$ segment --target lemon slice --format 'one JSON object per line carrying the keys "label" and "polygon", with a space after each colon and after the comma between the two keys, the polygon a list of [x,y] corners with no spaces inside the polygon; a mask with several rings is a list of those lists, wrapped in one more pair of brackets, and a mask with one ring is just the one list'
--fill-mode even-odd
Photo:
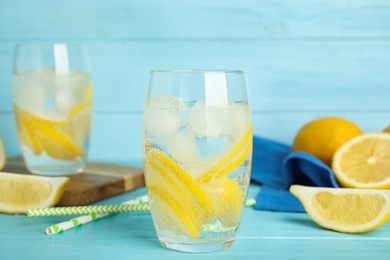
{"label": "lemon slice", "polygon": [[181,204],[177,201],[182,198],[176,198],[171,195],[168,190],[161,187],[155,186],[148,186],[148,191],[153,194],[150,199],[152,204],[154,199],[154,207],[152,207],[152,214],[155,213],[153,220],[156,222],[157,229],[165,233],[166,231],[178,233],[183,234],[187,233],[190,237],[194,238],[198,237],[200,233],[199,229],[188,214],[184,210]]}
{"label": "lemon slice", "polygon": [[390,190],[381,190],[351,189],[345,188],[341,189],[333,188],[321,188],[307,187],[299,185],[292,185],[290,188],[291,193],[297,197],[302,203],[306,211],[313,221],[325,228],[345,233],[358,233],[370,231],[384,224],[390,218]]}
{"label": "lemon slice", "polygon": [[78,156],[85,156],[85,152],[77,143],[73,141],[71,137],[64,133],[55,129],[48,127],[44,125],[32,124],[31,126],[35,135],[33,138],[34,142],[38,142],[39,144],[48,155],[54,158],[64,160],[68,160],[77,159]]}
{"label": "lemon slice", "polygon": [[[197,182],[193,178],[188,172],[187,172],[171,158],[163,152],[159,150],[153,149],[147,154],[146,158],[146,162],[155,162],[155,166],[158,165],[158,167],[166,170],[176,182],[181,184],[197,202],[202,209],[206,212],[214,213],[214,210],[212,204],[206,194]],[[173,185],[173,180],[168,180],[169,184]]]}
{"label": "lemon slice", "polygon": [[59,201],[64,191],[65,184],[69,181],[70,177],[48,177],[0,172],[0,212],[14,214],[26,214],[27,210],[31,208],[41,208],[53,206]]}
{"label": "lemon slice", "polygon": [[230,179],[225,176],[206,182],[200,184],[203,189],[207,195],[210,199],[215,209],[215,216],[226,226],[230,227],[239,224],[239,220],[244,208],[244,195],[238,182],[236,178],[234,179]]}
{"label": "lemon slice", "polygon": [[[167,227],[172,219],[178,219],[183,229],[176,231],[182,234],[186,234],[193,238],[199,236],[202,225],[207,219],[215,218],[215,210],[212,203],[205,192],[199,184],[195,181],[191,175],[166,154],[160,150],[152,149],[147,154],[145,158],[146,186],[151,197],[152,212],[157,215],[156,219],[162,219],[158,225],[161,230]],[[161,202],[166,206],[160,206]]]}
{"label": "lemon slice", "polygon": [[390,135],[386,133],[368,133],[356,137],[344,144],[335,154],[333,160],[332,168],[337,179],[343,187],[362,188],[367,188],[386,189],[390,188]]}
{"label": "lemon slice", "polygon": [[64,121],[62,120],[57,121],[39,117],[20,108],[14,104],[18,127],[18,133],[21,143],[30,147],[33,151],[35,155],[39,155],[45,152],[50,156],[56,159],[65,160],[77,160],[79,156],[85,156],[85,153],[81,146],[73,140],[74,138],[69,133],[69,120]]}
{"label": "lemon slice", "polygon": [[34,123],[41,124],[53,127],[63,126],[68,124],[68,121],[65,116],[62,115],[53,111],[44,113],[40,113],[39,115],[31,113],[19,107],[18,105],[14,104],[14,109],[17,119],[21,121],[25,124]]}
{"label": "lemon slice", "polygon": [[0,138],[0,170],[4,167],[6,160],[6,155],[3,143],[1,137]]}
{"label": "lemon slice", "polygon": [[243,163],[251,151],[252,147],[253,138],[252,137],[252,125],[250,125],[241,138],[233,148],[219,161],[209,170],[205,172],[197,178],[197,182],[205,182],[210,180],[213,178],[217,178],[228,174],[233,171]]}
{"label": "lemon slice", "polygon": [[[179,202],[186,215],[190,217],[193,224],[199,229],[200,229],[202,225],[202,221],[206,218],[205,213],[199,206],[197,202],[187,191],[175,178],[172,173],[168,171],[163,167],[159,166],[153,161],[149,161],[147,160],[145,164],[145,170],[148,174],[147,175],[147,187],[156,186],[160,187],[168,192],[170,197],[171,196],[174,198],[180,198]],[[159,212],[158,215],[163,215],[165,212]],[[147,190],[152,193],[152,188]],[[165,200],[165,197],[161,197],[160,199]],[[195,205],[192,207],[188,207],[188,205]],[[167,201],[166,201],[167,205],[171,204]],[[184,223],[185,227],[187,225]]]}

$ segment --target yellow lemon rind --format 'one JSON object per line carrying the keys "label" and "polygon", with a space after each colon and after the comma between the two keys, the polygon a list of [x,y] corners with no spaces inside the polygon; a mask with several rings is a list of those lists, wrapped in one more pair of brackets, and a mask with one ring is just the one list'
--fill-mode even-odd
{"label": "yellow lemon rind", "polygon": [[14,104],[14,108],[16,115],[17,113],[18,120],[20,120],[26,123],[34,122],[37,123],[46,125],[51,127],[55,127],[64,126],[68,124],[68,120],[54,120],[48,119],[43,117],[29,112],[19,107],[18,105]]}
{"label": "yellow lemon rind", "polygon": [[175,176],[186,188],[189,192],[197,201],[206,212],[214,213],[214,210],[212,204],[207,196],[203,190],[199,185],[188,172],[187,172],[171,158],[160,150],[154,149],[148,153],[146,160],[150,160],[158,162],[160,165],[164,165],[168,171],[172,172]]}
{"label": "yellow lemon rind", "polygon": [[190,237],[195,238],[199,236],[200,234],[199,230],[190,217],[186,213],[183,209],[179,202],[173,197],[169,194],[168,190],[165,189],[161,187],[155,186],[148,186],[148,191],[159,197],[162,201],[164,201],[169,208],[174,212],[178,219],[185,228],[187,231]]}
{"label": "yellow lemon rind", "polygon": [[[197,182],[203,182],[208,181],[214,178],[220,177],[229,173],[236,169],[240,165],[244,162],[250,152],[252,148],[252,144],[253,140],[252,135],[252,125],[250,124],[244,134],[233,148],[219,161],[209,170],[205,172],[197,178]],[[241,154],[238,156],[237,158],[237,154]]]}
{"label": "yellow lemon rind", "polygon": [[155,186],[159,186],[165,189],[172,197],[176,198],[180,198],[180,202],[183,209],[186,213],[192,220],[196,226],[200,228],[202,225],[202,221],[206,218],[205,211],[201,209],[195,210],[197,209],[196,205],[192,206],[193,205],[193,201],[190,194],[188,194],[187,190],[182,188],[178,182],[174,177],[171,172],[167,171],[164,167],[159,165],[155,161],[145,160],[145,171],[148,172],[147,179],[148,185]]}
{"label": "yellow lemon rind", "polygon": [[33,131],[36,131],[41,133],[57,142],[68,151],[68,152],[72,157],[81,156],[85,156],[85,153],[82,147],[77,144],[77,143],[73,141],[71,137],[64,133],[55,129],[38,124],[31,124]]}
{"label": "yellow lemon rind", "polygon": [[[390,191],[386,190],[377,190],[355,189],[344,188],[340,189],[336,188],[328,188],[308,187],[300,185],[292,185],[290,188],[290,192],[300,200],[310,218],[321,227],[331,230],[344,233],[361,233],[370,231],[375,229],[387,222],[390,217]],[[332,223],[328,220],[321,216],[321,212],[318,212],[313,208],[312,203],[313,197],[320,192],[328,192],[336,196],[341,196],[346,194],[357,195],[362,193],[375,195],[382,196],[386,201],[379,215],[378,215],[372,220],[364,224],[358,225],[345,225]],[[341,210],[349,206],[350,205],[338,205]],[[330,200],[329,203],[333,203]],[[360,214],[357,211],[356,214]]]}

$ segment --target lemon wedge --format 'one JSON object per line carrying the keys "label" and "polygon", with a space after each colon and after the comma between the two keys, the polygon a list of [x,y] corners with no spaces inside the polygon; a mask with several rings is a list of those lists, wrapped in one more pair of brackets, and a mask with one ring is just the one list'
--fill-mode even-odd
{"label": "lemon wedge", "polygon": [[27,210],[31,208],[41,208],[53,206],[59,201],[64,191],[65,184],[71,179],[68,177],[48,177],[0,172],[0,212],[14,214],[26,214]]}
{"label": "lemon wedge", "polygon": [[337,179],[343,187],[358,188],[365,188],[386,189],[390,189],[390,134],[386,133],[366,133],[352,139],[343,145],[335,154],[333,160],[332,168]]}
{"label": "lemon wedge", "polygon": [[311,219],[319,225],[327,229],[345,233],[360,233],[370,231],[384,224],[390,218],[390,190],[351,189],[347,188],[337,189],[339,188],[327,188],[309,187],[298,185],[291,185],[290,192],[300,200]]}

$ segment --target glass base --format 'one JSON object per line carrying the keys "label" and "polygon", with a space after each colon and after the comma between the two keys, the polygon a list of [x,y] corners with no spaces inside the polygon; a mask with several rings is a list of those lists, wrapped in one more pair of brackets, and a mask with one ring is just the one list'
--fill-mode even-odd
{"label": "glass base", "polygon": [[23,153],[23,157],[25,164],[27,168],[31,173],[39,175],[52,176],[65,176],[78,174],[83,172],[85,165],[86,161],[86,157],[80,158],[81,159],[76,161],[68,160],[70,161],[55,159],[50,157],[44,152],[37,156],[34,153],[29,147],[23,146],[21,148]]}
{"label": "glass base", "polygon": [[52,176],[62,176],[75,175],[80,173],[83,172],[83,168],[76,169],[74,168],[60,168],[62,169],[56,168],[32,168],[28,167],[28,169],[31,173],[39,175]]}
{"label": "glass base", "polygon": [[227,241],[211,244],[176,244],[165,242],[161,240],[160,241],[161,245],[166,248],[173,250],[190,253],[209,253],[213,252],[222,251],[231,247],[234,241],[234,240]]}

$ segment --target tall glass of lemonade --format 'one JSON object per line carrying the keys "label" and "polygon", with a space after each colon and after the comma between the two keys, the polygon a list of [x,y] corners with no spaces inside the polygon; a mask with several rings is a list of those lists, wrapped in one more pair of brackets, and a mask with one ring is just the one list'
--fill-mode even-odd
{"label": "tall glass of lemonade", "polygon": [[151,71],[147,89],[144,110],[143,132],[144,166],[147,190],[150,201],[152,216],[159,240],[164,247],[185,252],[209,252],[222,250],[230,247],[234,241],[238,232],[245,204],[250,177],[252,150],[252,127],[244,74],[240,71],[208,71],[191,70],[187,71]]}
{"label": "tall glass of lemonade", "polygon": [[69,175],[81,172],[86,162],[89,143],[93,107],[92,102],[92,85],[88,57],[85,49],[82,45],[74,44],[20,44],[16,46],[14,58],[13,91],[15,117],[20,145],[26,166],[32,173],[46,175]]}

